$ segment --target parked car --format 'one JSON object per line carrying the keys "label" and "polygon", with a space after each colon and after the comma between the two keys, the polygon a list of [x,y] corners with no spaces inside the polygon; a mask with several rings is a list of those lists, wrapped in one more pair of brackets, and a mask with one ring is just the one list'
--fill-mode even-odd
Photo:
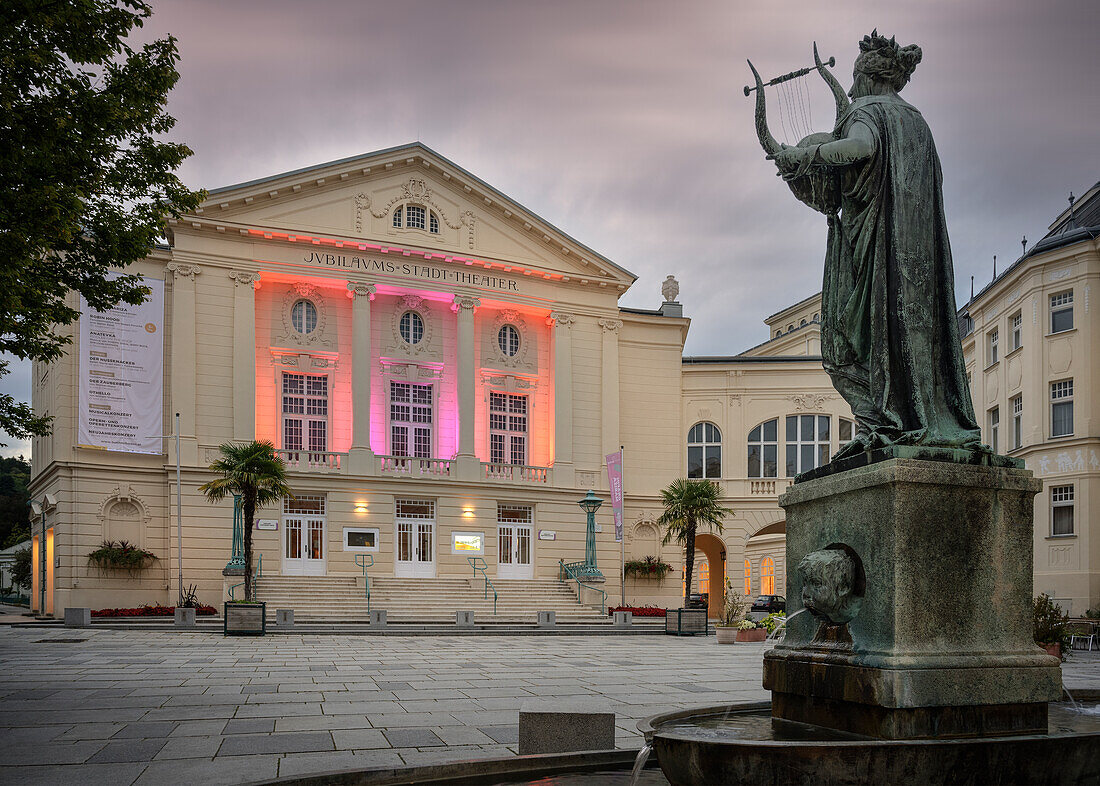
{"label": "parked car", "polygon": [[691,593],[687,604],[686,608],[699,609],[705,609],[709,608],[709,593]]}
{"label": "parked car", "polygon": [[761,595],[752,603],[751,612],[763,612],[767,614],[779,612],[785,612],[785,597],[774,595]]}

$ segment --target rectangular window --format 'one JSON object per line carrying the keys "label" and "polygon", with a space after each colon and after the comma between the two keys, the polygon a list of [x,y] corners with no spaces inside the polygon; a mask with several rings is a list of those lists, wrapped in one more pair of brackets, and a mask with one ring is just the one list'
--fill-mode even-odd
{"label": "rectangular window", "polygon": [[1022,313],[1018,312],[1012,316],[1010,321],[1012,333],[1011,338],[1011,352],[1019,349],[1022,345]]}
{"label": "rectangular window", "polygon": [[999,331],[995,329],[988,334],[988,365],[993,365],[999,361]]}
{"label": "rectangular window", "polygon": [[842,446],[853,439],[854,435],[854,422],[845,418],[840,418],[839,423],[838,433],[840,445]]}
{"label": "rectangular window", "polygon": [[999,452],[999,407],[994,407],[988,411],[989,440],[989,444],[994,454]]}
{"label": "rectangular window", "polygon": [[343,551],[352,551],[375,552],[379,550],[379,530],[375,528],[343,528],[344,544]]}
{"label": "rectangular window", "polygon": [[310,452],[327,452],[328,377],[323,375],[311,375],[283,373],[282,382],[283,449],[293,451],[306,450]]}
{"label": "rectangular window", "polygon": [[1073,421],[1073,379],[1051,383],[1051,437],[1071,436],[1074,432]]}
{"label": "rectangular window", "polygon": [[1022,395],[1018,395],[1012,399],[1013,425],[1013,448],[1018,448],[1022,446],[1022,414],[1023,410]]}
{"label": "rectangular window", "polygon": [[1073,315],[1073,291],[1071,290],[1050,296],[1050,307],[1051,333],[1057,333],[1070,330],[1074,328]]}
{"label": "rectangular window", "polygon": [[772,419],[753,428],[749,435],[748,441],[748,477],[756,477],[773,478],[777,477],[778,463],[778,419]]}
{"label": "rectangular window", "polygon": [[409,205],[406,209],[406,228],[425,229],[425,208],[415,205]]}
{"label": "rectangular window", "polygon": [[390,381],[390,453],[395,456],[408,456],[416,458],[431,458],[432,454],[433,390],[431,385],[419,385],[401,382]]}
{"label": "rectangular window", "polygon": [[786,473],[789,478],[828,463],[830,448],[830,417],[826,415],[798,415],[786,417]]}
{"label": "rectangular window", "polygon": [[528,400],[526,396],[494,392],[490,392],[489,416],[490,420],[490,463],[524,465],[527,461]]}
{"label": "rectangular window", "polygon": [[1051,534],[1057,536],[1074,535],[1074,485],[1064,485],[1062,486],[1052,486],[1050,490],[1051,500]]}

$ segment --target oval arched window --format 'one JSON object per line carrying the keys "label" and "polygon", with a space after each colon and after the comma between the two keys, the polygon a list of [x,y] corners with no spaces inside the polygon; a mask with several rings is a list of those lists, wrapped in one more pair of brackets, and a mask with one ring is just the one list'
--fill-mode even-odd
{"label": "oval arched window", "polygon": [[506,357],[514,357],[518,354],[520,347],[520,335],[518,330],[513,325],[507,324],[502,326],[498,332],[498,344],[501,351]]}
{"label": "oval arched window", "polygon": [[422,317],[417,313],[413,311],[406,311],[401,317],[399,323],[399,332],[401,337],[407,344],[412,345],[418,344],[422,341],[424,334],[424,323]]}
{"label": "oval arched window", "polygon": [[310,301],[305,299],[300,299],[293,304],[291,311],[291,317],[292,325],[295,331],[300,334],[307,335],[313,332],[317,326],[318,314],[316,306]]}

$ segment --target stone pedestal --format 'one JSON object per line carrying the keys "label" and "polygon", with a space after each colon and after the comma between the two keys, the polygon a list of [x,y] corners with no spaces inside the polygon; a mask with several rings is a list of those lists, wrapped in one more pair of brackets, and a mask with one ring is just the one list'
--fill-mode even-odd
{"label": "stone pedestal", "polygon": [[[1061,697],[1060,663],[1035,645],[1032,638],[1033,498],[1042,484],[1010,458],[976,457],[965,451],[923,451],[893,448],[883,460],[850,469],[829,465],[798,481],[779,500],[787,515],[786,536],[788,626],[784,641],[764,655],[764,687],[773,691],[773,716],[874,736],[892,739],[1022,733],[1047,730],[1047,702]],[[850,622],[836,622],[803,609],[814,588],[806,590],[798,566],[811,552],[845,551],[854,565]]]}
{"label": "stone pedestal", "polygon": [[580,698],[561,700],[531,699],[521,704],[518,727],[518,747],[520,755],[584,751],[613,750],[615,746],[615,713],[602,703],[594,700]]}

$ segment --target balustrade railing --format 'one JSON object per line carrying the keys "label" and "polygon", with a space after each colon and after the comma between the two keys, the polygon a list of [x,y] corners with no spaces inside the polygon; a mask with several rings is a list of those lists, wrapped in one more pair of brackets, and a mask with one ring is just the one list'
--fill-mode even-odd
{"label": "balustrade railing", "polygon": [[289,450],[281,449],[276,452],[282,458],[288,469],[300,471],[317,471],[340,472],[347,455],[346,453],[326,452],[314,452],[298,450]]}
{"label": "balustrade railing", "polygon": [[399,475],[418,477],[451,477],[453,461],[449,459],[427,458],[418,458],[405,456],[379,455],[379,470],[382,474]]}
{"label": "balustrade railing", "polygon": [[489,462],[482,462],[483,474],[484,479],[499,480],[507,480],[530,483],[544,484],[548,482],[549,473],[548,468],[526,465]]}

